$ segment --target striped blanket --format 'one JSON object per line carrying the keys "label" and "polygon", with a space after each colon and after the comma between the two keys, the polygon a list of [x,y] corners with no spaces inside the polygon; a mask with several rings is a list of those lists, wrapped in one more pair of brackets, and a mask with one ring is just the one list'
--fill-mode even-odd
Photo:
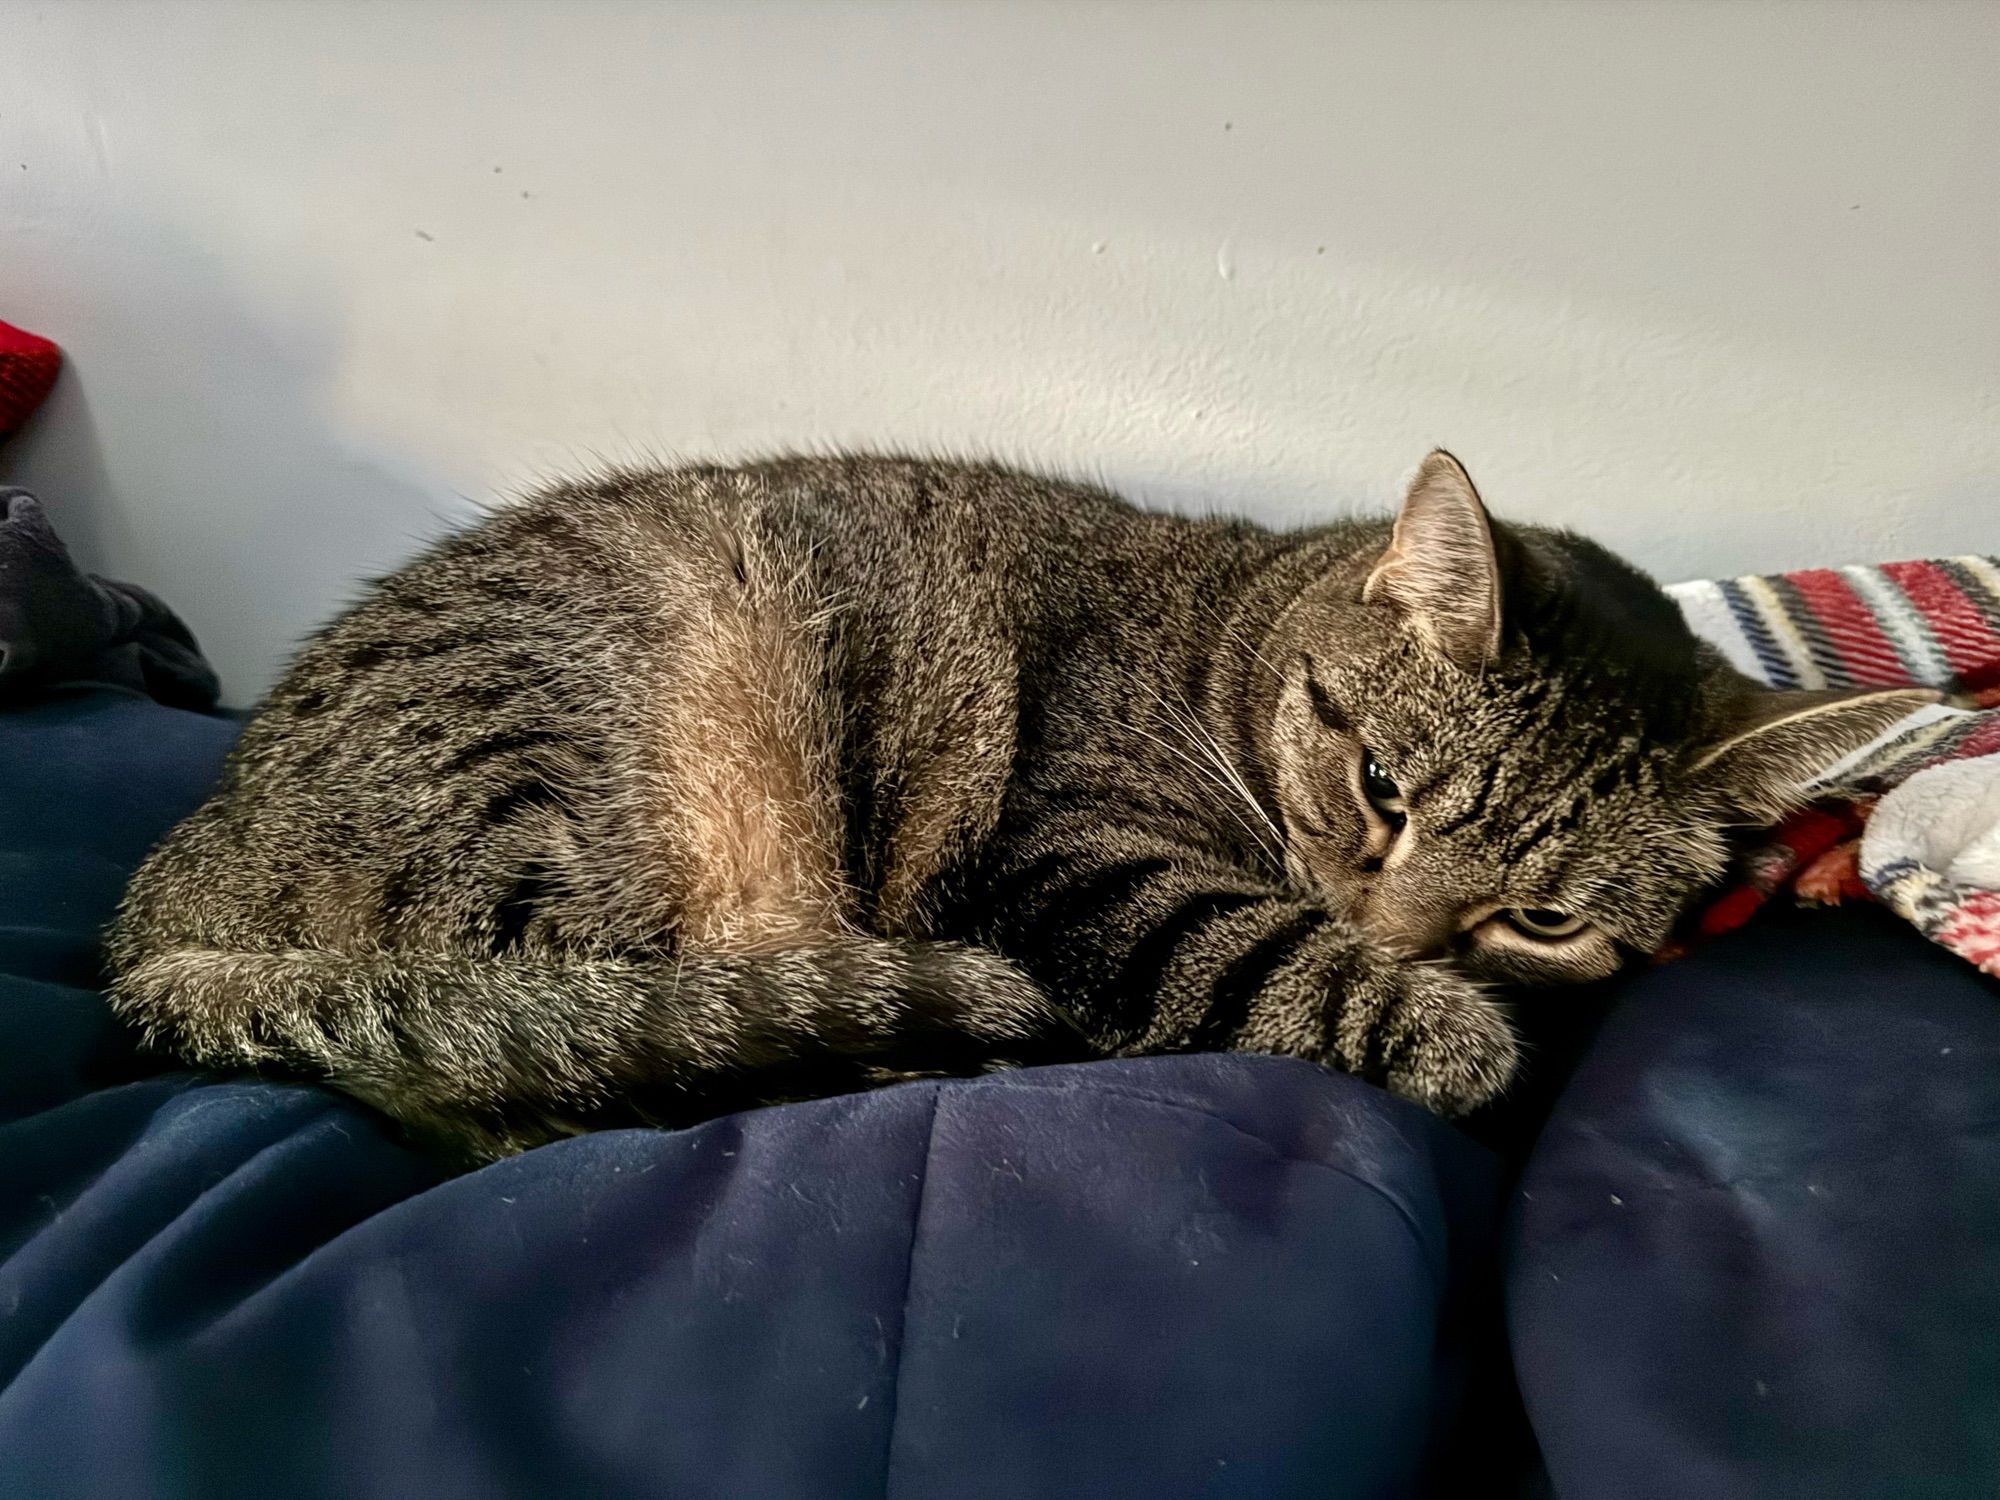
{"label": "striped blanket", "polygon": [[1810,789],[1814,799],[1746,855],[1736,878],[1696,919],[1695,934],[1713,935],[1740,925],[1764,902],[1782,893],[1820,904],[1855,898],[1877,899],[1986,972],[2000,975],[2000,559],[1965,557],[1686,583],[1669,589],[1692,627],[1745,673],[1780,689],[1933,685],[1950,695],[1946,704],[1923,709],[1830,772]]}

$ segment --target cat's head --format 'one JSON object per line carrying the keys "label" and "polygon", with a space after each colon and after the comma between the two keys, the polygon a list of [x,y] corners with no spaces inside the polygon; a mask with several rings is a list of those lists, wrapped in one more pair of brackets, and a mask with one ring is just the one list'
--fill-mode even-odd
{"label": "cat's head", "polygon": [[1267,747],[1290,875],[1383,944],[1411,955],[1448,958],[1477,975],[1535,983],[1602,977],[1628,957],[1657,950],[1695,897],[1724,871],[1726,829],[1775,821],[1808,782],[1934,696],[1920,690],[1779,694],[1750,682],[1692,634],[1675,605],[1647,576],[1575,535],[1492,522],[1461,465],[1440,451],[1422,464],[1382,549],[1306,589],[1279,620],[1261,655],[1281,679]]}

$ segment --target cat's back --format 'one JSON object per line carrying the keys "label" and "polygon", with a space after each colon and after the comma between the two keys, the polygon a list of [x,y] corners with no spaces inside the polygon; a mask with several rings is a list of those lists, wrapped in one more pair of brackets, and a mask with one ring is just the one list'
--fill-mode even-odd
{"label": "cat's back", "polygon": [[920,565],[931,578],[1031,567],[1055,548],[1072,561],[1117,551],[1135,540],[1185,529],[1187,523],[1141,510],[1103,487],[995,463],[886,454],[786,455],[738,464],[699,464],[623,469],[553,484],[457,533],[375,587],[360,610],[483,608],[498,594],[533,609],[558,590],[572,604],[585,595],[611,608],[656,603],[669,594],[661,582],[699,586],[719,560],[737,574],[747,552],[786,558],[833,590],[868,584],[870,573]]}
{"label": "cat's back", "polygon": [[555,484],[450,536],[367,589],[361,600],[309,640],[246,728],[216,796],[169,841],[136,889],[143,895],[167,881],[183,895],[308,931],[359,905],[390,913],[431,903],[455,881],[484,889],[494,869],[545,856],[580,808],[608,808],[663,747],[698,760],[688,726],[711,728],[716,703],[796,701],[788,742],[845,733],[863,760],[905,762],[921,747],[962,744],[981,768],[958,767],[959,781],[982,786],[1004,772],[1013,715],[1016,652],[1052,560],[1090,550],[1081,532],[1137,514],[1103,492],[986,465],[843,456],[629,470]]}
{"label": "cat's back", "polygon": [[245,733],[224,787],[290,791],[332,785],[351,798],[375,786],[396,815],[430,797],[462,796],[465,773],[482,769],[494,753],[601,737],[646,710],[663,673],[681,670],[687,645],[714,638],[717,622],[749,616],[815,638],[854,700],[891,696],[890,712],[917,716],[926,695],[1000,690],[1024,660],[1073,651],[1093,633],[1129,633],[1140,601],[1157,614],[1163,597],[1199,594],[1217,562],[1241,550],[1236,529],[1144,512],[1100,487],[993,464],[896,456],[832,455],[618,470],[554,484],[494,511],[370,586],[355,605],[306,642]]}
{"label": "cat's back", "polygon": [[280,718],[325,707],[333,680],[345,682],[373,707],[409,701],[416,679],[438,672],[459,680],[470,703],[491,707],[499,685],[468,680],[502,667],[526,685],[552,677],[523,653],[548,652],[543,669],[588,659],[608,668],[624,650],[647,648],[691,610],[709,611],[759,569],[799,590],[804,608],[818,595],[843,601],[911,577],[962,599],[961,580],[1006,573],[1010,585],[1033,585],[1020,571],[1056,543],[1140,522],[1137,510],[1102,489],[995,465],[891,456],[828,456],[619,470],[550,485],[439,541],[404,567],[368,586],[358,602],[308,641],[266,704]]}

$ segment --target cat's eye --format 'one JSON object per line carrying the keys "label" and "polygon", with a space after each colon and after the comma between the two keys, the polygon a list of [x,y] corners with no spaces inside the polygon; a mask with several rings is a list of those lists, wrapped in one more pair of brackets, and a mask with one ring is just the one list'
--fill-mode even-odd
{"label": "cat's eye", "polygon": [[1377,813],[1391,825],[1400,827],[1406,818],[1406,806],[1402,791],[1396,782],[1383,771],[1372,752],[1364,750],[1362,754],[1361,782],[1364,795]]}
{"label": "cat's eye", "polygon": [[1508,922],[1518,931],[1527,936],[1544,941],[1553,941],[1575,936],[1588,925],[1582,918],[1556,910],[1537,908],[1510,908],[1504,914]]}

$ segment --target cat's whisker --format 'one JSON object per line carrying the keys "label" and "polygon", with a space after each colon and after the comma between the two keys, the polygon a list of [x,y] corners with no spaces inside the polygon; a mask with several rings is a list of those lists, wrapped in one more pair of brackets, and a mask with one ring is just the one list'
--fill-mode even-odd
{"label": "cat's whisker", "polygon": [[1224,799],[1222,806],[1253,839],[1269,859],[1280,860],[1280,852],[1268,844],[1261,829],[1254,823],[1244,818],[1235,805],[1232,788],[1219,779],[1211,767],[1185,752],[1164,737],[1133,723],[1129,728],[1176,758],[1218,789],[1233,794]]}
{"label": "cat's whisker", "polygon": [[1254,644],[1244,637],[1237,622],[1212,601],[1202,601],[1217,628],[1234,644],[1244,651],[1276,679],[1281,679],[1282,675]]}
{"label": "cat's whisker", "polygon": [[[1254,819],[1254,825],[1262,830],[1259,837],[1265,848],[1276,857],[1282,850],[1283,836],[1236,775],[1233,769],[1214,752],[1209,752],[1211,759],[1216,761],[1221,773],[1214,778],[1219,786],[1234,798],[1239,798],[1249,807]],[[1264,832],[1270,835],[1269,841],[1265,841]],[[1231,802],[1232,813],[1236,809]]]}
{"label": "cat's whisker", "polygon": [[1195,738],[1198,747],[1203,748],[1221,772],[1230,788],[1244,801],[1267,830],[1280,849],[1284,843],[1284,835],[1251,790],[1241,773],[1211,732],[1201,724],[1192,707],[1182,699],[1185,727]]}
{"label": "cat's whisker", "polygon": [[[1132,726],[1201,774],[1208,781],[1226,794],[1224,804],[1238,823],[1251,833],[1266,856],[1282,865],[1283,837],[1226,757],[1191,714],[1185,718],[1162,694],[1154,693],[1154,702],[1164,718],[1205,758],[1198,759],[1139,726]],[[1244,818],[1235,803],[1240,796],[1255,816],[1255,822]]]}

